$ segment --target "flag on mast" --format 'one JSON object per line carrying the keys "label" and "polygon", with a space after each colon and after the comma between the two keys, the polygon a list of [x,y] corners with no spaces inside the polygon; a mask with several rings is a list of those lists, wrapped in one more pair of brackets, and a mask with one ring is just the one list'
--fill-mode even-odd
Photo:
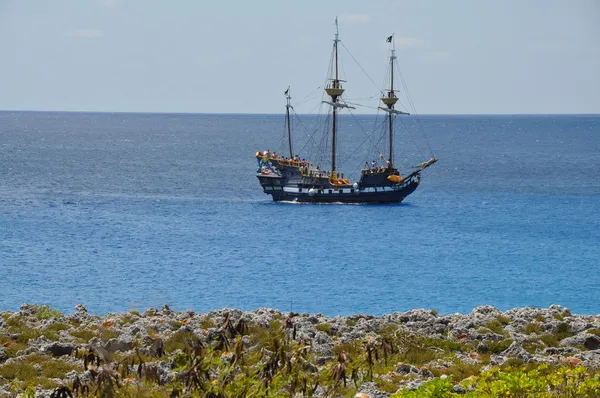
{"label": "flag on mast", "polygon": [[391,43],[393,36],[392,34],[391,36],[389,36],[386,40],[386,42]]}

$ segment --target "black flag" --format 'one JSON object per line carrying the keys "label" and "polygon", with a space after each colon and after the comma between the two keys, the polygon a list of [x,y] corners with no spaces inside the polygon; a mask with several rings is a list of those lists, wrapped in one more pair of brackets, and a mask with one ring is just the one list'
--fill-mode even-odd
{"label": "black flag", "polygon": [[386,40],[386,42],[390,43],[392,41],[393,35],[389,36]]}
{"label": "black flag", "polygon": [[287,95],[289,91],[289,87],[284,93],[286,95]]}

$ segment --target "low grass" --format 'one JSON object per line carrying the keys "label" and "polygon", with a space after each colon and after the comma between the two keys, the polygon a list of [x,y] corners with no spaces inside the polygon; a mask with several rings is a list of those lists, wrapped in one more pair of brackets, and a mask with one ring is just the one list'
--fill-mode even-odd
{"label": "low grass", "polygon": [[541,314],[540,314],[536,316],[536,321],[539,322],[543,322],[545,321],[545,317]]}
{"label": "low grass", "polygon": [[[35,386],[40,385],[42,388],[49,389],[56,387],[57,383],[50,379],[59,378],[64,379],[69,372],[73,370],[80,370],[80,366],[69,362],[59,358],[53,358],[49,355],[37,354],[33,354],[14,361],[0,365],[0,377],[18,384],[19,388],[25,388],[28,386]],[[34,365],[39,365],[42,370],[38,373]]]}
{"label": "low grass", "polygon": [[187,348],[192,346],[200,341],[200,340],[196,334],[190,331],[184,330],[182,329],[177,331],[167,338],[164,343],[164,348],[165,352],[170,353],[175,351],[179,349],[183,351]]}
{"label": "low grass", "polygon": [[40,305],[34,313],[33,316],[39,320],[43,320],[54,319],[62,316],[61,312],[47,305]]}
{"label": "low grass", "polygon": [[541,341],[545,344],[550,347],[557,347],[560,345],[560,341],[565,338],[570,337],[574,335],[571,331],[567,323],[563,322],[559,324],[557,332],[541,336],[539,339]]}
{"label": "low grass", "polygon": [[505,339],[501,341],[490,341],[486,343],[488,348],[488,352],[492,354],[498,354],[504,351],[512,344],[513,340],[511,339]]}
{"label": "low grass", "polygon": [[483,326],[488,329],[494,333],[501,335],[505,335],[504,326],[504,324],[502,323],[497,319],[494,320],[484,325]]}
{"label": "low grass", "polygon": [[524,333],[528,335],[535,333],[535,334],[539,334],[541,331],[541,324],[536,322],[532,323],[527,324],[524,330]]}
{"label": "low grass", "polygon": [[388,393],[392,394],[396,392],[399,388],[398,384],[396,384],[390,381],[384,379],[380,377],[374,377],[373,381],[374,381],[378,389],[379,390]]}
{"label": "low grass", "polygon": [[275,349],[275,344],[279,344],[283,341],[287,334],[280,321],[274,320],[270,322],[269,327],[264,327],[257,325],[251,325],[248,327],[249,337],[253,343],[266,348],[272,351]]}
{"label": "low grass", "polygon": [[524,342],[523,342],[522,346],[528,353],[532,354],[536,354],[536,353],[544,348],[544,344],[537,340],[528,340]]}
{"label": "low grass", "polygon": [[333,334],[332,329],[330,324],[324,323],[322,324],[317,324],[315,327],[316,330],[323,332],[331,336]]}
{"label": "low grass", "polygon": [[94,331],[87,329],[82,329],[80,330],[73,330],[69,332],[70,335],[80,340],[80,342],[84,342],[86,343],[93,338],[96,337],[96,333]]}

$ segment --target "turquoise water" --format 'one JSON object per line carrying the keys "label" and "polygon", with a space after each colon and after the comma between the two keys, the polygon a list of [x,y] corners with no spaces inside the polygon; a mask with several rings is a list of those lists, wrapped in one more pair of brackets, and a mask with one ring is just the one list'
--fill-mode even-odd
{"label": "turquoise water", "polygon": [[[319,312],[329,315],[359,313],[380,314],[422,307],[436,309],[442,313],[470,311],[475,306],[487,304],[499,307],[564,305],[579,313],[599,313],[600,215],[600,116],[428,116],[420,118],[438,163],[425,171],[419,189],[400,205],[308,205],[272,203],[256,181],[254,152],[268,148],[284,152],[283,121],[279,115],[197,115],[0,112],[0,309],[16,309],[24,302],[44,303],[70,313],[78,302],[96,314],[169,305],[174,309],[203,311],[225,307],[251,309],[263,306],[303,312]],[[347,176],[365,161],[351,150],[365,137],[354,120],[347,119],[340,146]],[[410,165],[409,158],[424,159],[425,147],[409,146],[399,139],[399,161]],[[360,123],[367,126],[374,124],[373,116],[358,116]],[[409,127],[417,123],[413,117],[404,120]]]}

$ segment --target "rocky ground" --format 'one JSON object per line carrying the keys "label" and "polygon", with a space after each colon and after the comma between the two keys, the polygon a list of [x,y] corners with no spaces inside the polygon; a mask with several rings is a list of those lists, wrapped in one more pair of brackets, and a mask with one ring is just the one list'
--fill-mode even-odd
{"label": "rocky ground", "polygon": [[[600,366],[600,316],[576,315],[558,304],[546,309],[518,308],[503,312],[491,306],[476,307],[470,314],[439,315],[432,310],[415,310],[378,316],[362,315],[328,317],[321,314],[298,314],[263,308],[247,312],[234,309],[222,309],[203,314],[171,311],[166,305],[161,309],[148,309],[143,314],[133,311],[119,314],[111,313],[101,317],[89,314],[83,305],[78,305],[72,315],[62,314],[50,307],[25,304],[16,312],[0,311],[0,396],[53,397],[81,396],[168,397],[332,396],[371,397],[403,396],[412,391],[425,391],[439,379],[449,386],[444,395],[471,394],[498,370],[521,369],[580,369],[578,383],[587,378],[597,378]],[[546,390],[565,387],[547,385]]]}

